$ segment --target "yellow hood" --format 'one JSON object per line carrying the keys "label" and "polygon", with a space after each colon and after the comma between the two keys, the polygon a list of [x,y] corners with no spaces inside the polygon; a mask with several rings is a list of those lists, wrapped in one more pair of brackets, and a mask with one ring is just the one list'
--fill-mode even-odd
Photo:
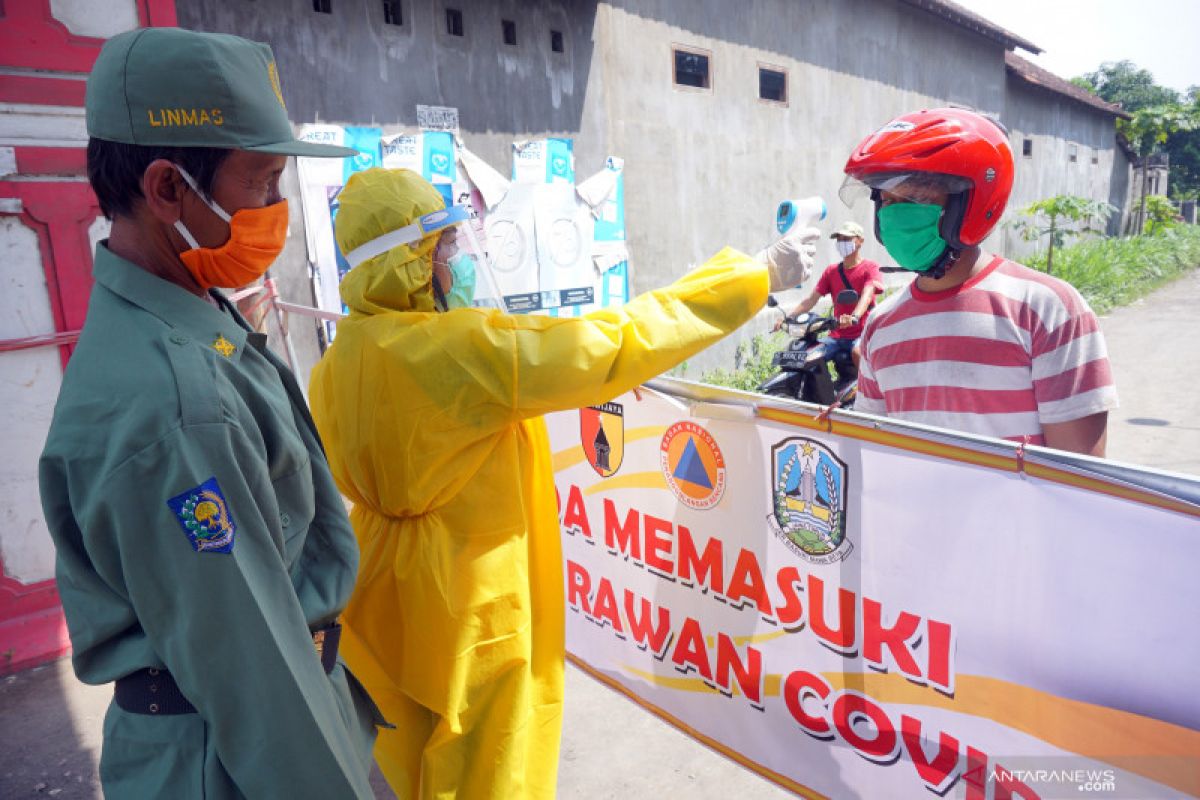
{"label": "yellow hood", "polygon": [[[346,253],[383,235],[407,226],[421,216],[444,208],[444,201],[436,187],[411,170],[373,168],[353,175],[338,197],[339,208],[335,221],[335,236],[342,253]],[[356,314],[368,315],[399,311],[435,311],[432,287],[432,252],[439,238],[435,234],[413,243],[396,247],[353,268],[342,281],[340,291],[343,302]]]}

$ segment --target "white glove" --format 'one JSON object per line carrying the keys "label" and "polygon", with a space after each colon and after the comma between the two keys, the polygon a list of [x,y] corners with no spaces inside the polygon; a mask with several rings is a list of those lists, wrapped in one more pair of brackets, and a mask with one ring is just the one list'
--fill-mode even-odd
{"label": "white glove", "polygon": [[773,292],[786,290],[801,285],[811,274],[814,263],[816,244],[821,235],[818,229],[809,227],[779,240],[757,255],[757,259],[767,263],[769,274],[769,290]]}

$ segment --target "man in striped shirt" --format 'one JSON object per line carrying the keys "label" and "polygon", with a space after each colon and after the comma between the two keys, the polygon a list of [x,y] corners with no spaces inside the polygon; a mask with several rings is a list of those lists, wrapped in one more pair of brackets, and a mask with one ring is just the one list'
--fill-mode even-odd
{"label": "man in striped shirt", "polygon": [[861,341],[858,411],[1098,456],[1104,456],[1108,411],[1118,403],[1104,341],[1095,315],[1075,289],[1063,281],[982,251],[978,245],[1000,218],[1011,189],[1013,164],[1005,132],[993,120],[959,109],[936,109],[899,117],[862,142],[848,163],[844,198],[856,188],[868,190],[876,208],[876,235],[901,267],[918,273],[915,282],[880,305],[867,323]]}

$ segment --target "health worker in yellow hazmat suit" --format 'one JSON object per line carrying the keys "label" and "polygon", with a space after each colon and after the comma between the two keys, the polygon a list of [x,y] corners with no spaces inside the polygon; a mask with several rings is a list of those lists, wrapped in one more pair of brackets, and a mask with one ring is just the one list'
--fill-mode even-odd
{"label": "health worker in yellow hazmat suit", "polygon": [[433,257],[437,234],[412,242],[413,221],[444,206],[434,186],[408,170],[373,169],[354,175],[340,194],[335,237],[351,264],[373,253],[347,273],[340,290],[351,315],[338,324],[336,340],[312,373],[311,405],[338,486],[354,503],[351,519],[361,547],[359,580],[343,619],[342,653],[396,729],[380,731],[374,755],[400,798],[549,798],[555,792],[563,690],[564,606],[560,537],[550,450],[542,414],[608,401],[691,356],[742,325],[764,305],[768,291],[799,285],[811,268],[815,229],[781,241],[765,253],[769,265],[727,248],[669,286],[643,295],[625,305],[574,318],[511,315],[483,307],[438,311],[452,287],[434,284]]}

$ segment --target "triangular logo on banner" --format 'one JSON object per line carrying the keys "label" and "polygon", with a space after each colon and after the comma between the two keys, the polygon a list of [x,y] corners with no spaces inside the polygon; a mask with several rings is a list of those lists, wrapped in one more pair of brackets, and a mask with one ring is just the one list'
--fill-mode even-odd
{"label": "triangular logo on banner", "polygon": [[707,489],[712,489],[711,479],[703,463],[693,437],[689,438],[674,474],[675,478],[687,481]]}

